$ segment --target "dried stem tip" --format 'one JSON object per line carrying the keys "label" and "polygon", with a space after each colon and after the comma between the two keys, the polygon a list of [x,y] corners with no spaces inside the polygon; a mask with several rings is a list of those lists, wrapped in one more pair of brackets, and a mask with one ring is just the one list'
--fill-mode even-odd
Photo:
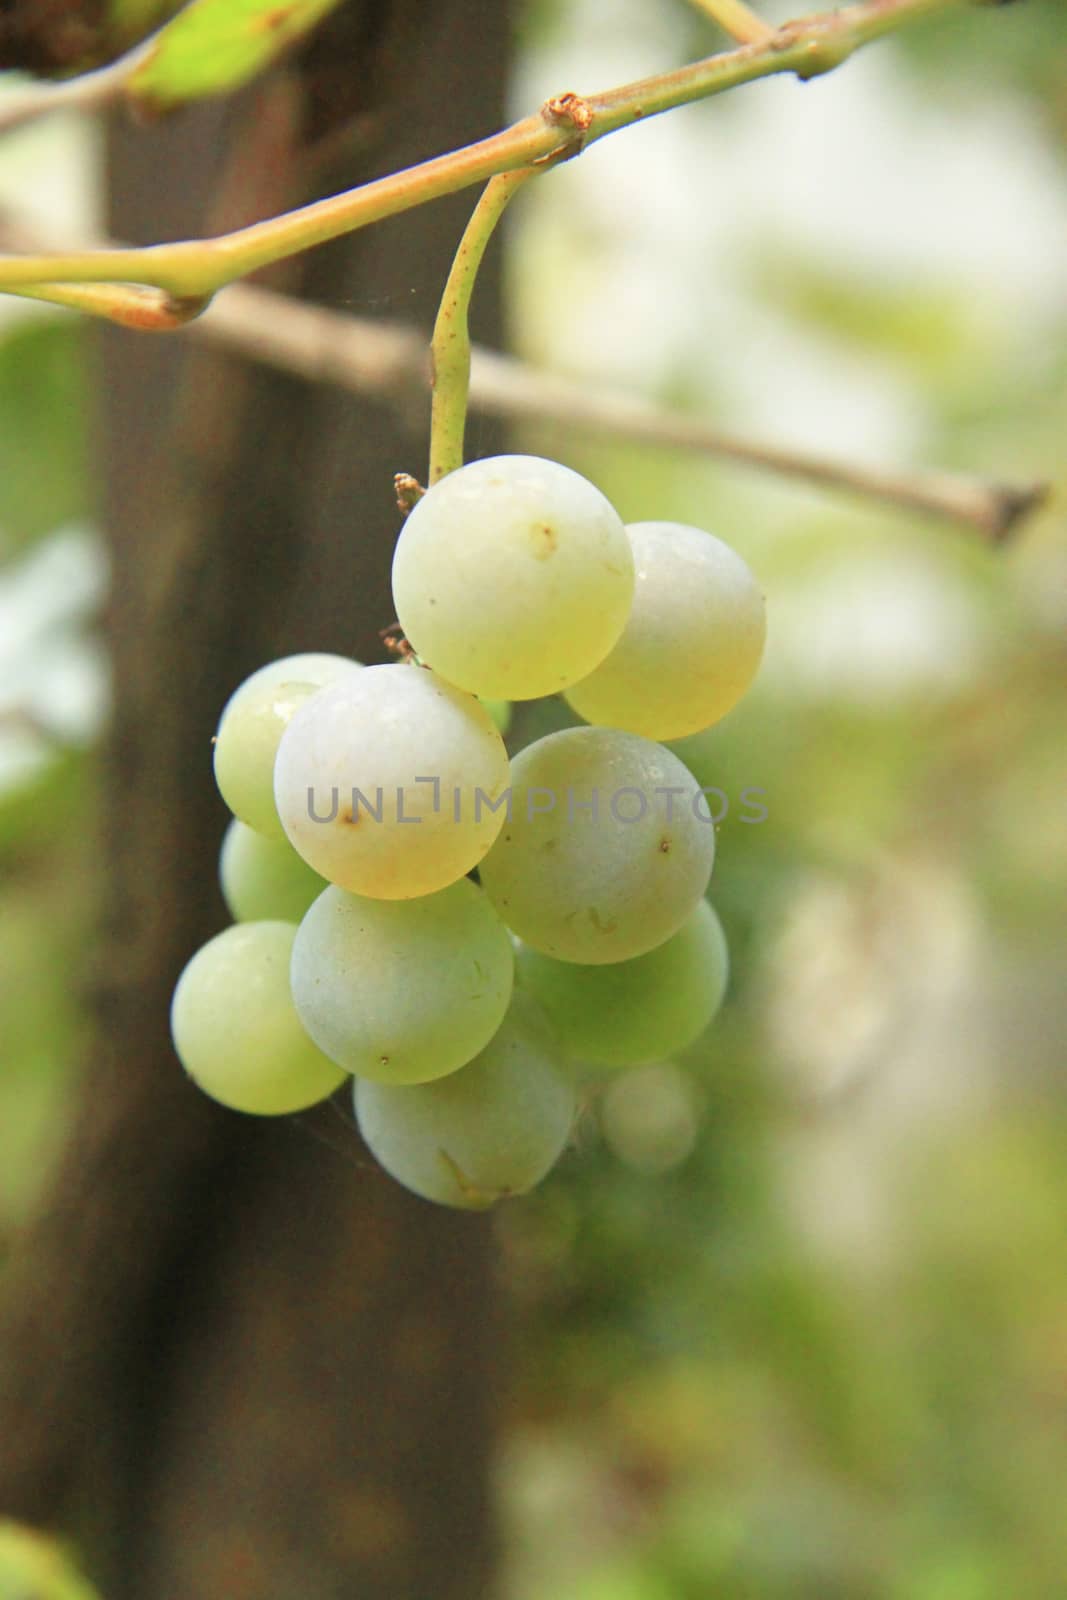
{"label": "dried stem tip", "polygon": [[397,506],[402,516],[406,517],[426,492],[424,488],[414,476],[402,472],[394,475],[394,483]]}

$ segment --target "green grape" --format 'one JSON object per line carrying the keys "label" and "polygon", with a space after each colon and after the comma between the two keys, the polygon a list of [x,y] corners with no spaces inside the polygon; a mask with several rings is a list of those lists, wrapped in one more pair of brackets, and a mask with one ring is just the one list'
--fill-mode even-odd
{"label": "green grape", "polygon": [[508,783],[509,764],[504,744],[489,714],[473,696],[410,663],[367,667],[322,690],[295,713],[279,744],[274,777],[276,804],[289,840],[306,861],[328,880],[358,895],[394,899],[428,896],[463,877],[486,853],[501,827],[505,812],[495,808]]}
{"label": "green grape", "polygon": [[180,977],[172,1001],[171,1028],[175,1049],[187,1073],[205,1093],[233,1110],[263,1115],[278,1115],[304,1109],[331,1095],[347,1075],[319,1051],[300,1024],[289,990],[288,971],[296,927],[283,921],[237,923],[212,939],[193,956]]}
{"label": "green grape", "polygon": [[220,851],[219,874],[223,898],[235,921],[263,921],[276,920],[298,923],[313,901],[327,886],[325,880],[312,870],[285,840],[269,838],[234,818],[227,828]]}
{"label": "green grape", "polygon": [[559,961],[521,945],[518,952],[517,981],[542,1004],[566,1049],[576,1057],[594,1064],[615,1067],[647,1064],[683,1050],[700,1035],[720,1008],[728,977],[728,951],[721,924],[706,899],[699,904],[679,930],[654,950],[632,959],[607,965],[592,966]]}
{"label": "green grape", "polygon": [[426,1199],[462,1209],[485,1209],[501,1198],[524,1192],[540,1181],[559,1158],[570,1136],[576,1116],[576,1091],[559,1064],[554,1036],[538,1006],[526,995],[516,994],[505,1022],[482,1052],[460,1071],[431,1083],[398,1087],[358,1079],[355,1086],[356,1115],[363,1138],[381,1165],[401,1184]]}
{"label": "green grape", "polygon": [[559,960],[598,964],[628,960],[658,946],[678,930],[700,900],[710,878],[716,843],[710,813],[686,767],[661,746],[629,733],[586,727],[558,731],[525,748],[514,760],[510,815],[495,845],[480,865],[480,881],[503,920],[530,946]]}
{"label": "green grape", "polygon": [[297,707],[328,683],[359,670],[360,664],[344,657],[321,653],[305,653],[273,661],[252,674],[232,695],[223,710],[216,735],[214,751],[214,773],[222,797],[234,816],[264,835],[279,839],[285,836],[274,804],[273,769],[280,738]]}
{"label": "green grape", "polygon": [[294,946],[291,967],[292,996],[305,1029],[326,1054],[354,1074],[390,1083],[409,1084],[435,1079],[466,1065],[488,1042],[505,1016],[513,986],[514,958],[509,935],[480,889],[466,877],[434,895],[397,902],[355,896],[332,886],[316,900],[301,923]]}
{"label": "green grape", "polygon": [[567,690],[568,703],[589,722],[625,729],[660,741],[677,739],[717,722],[738,702],[756,674],[763,652],[766,629],[764,599],[750,568],[730,547],[707,532],[674,522],[643,522],[628,526],[637,578],[633,608],[619,642],[589,676]]}
{"label": "green grape", "polygon": [[552,694],[588,675],[609,652],[624,628],[633,596],[633,559],[622,521],[600,491],[570,468],[537,457],[510,455],[475,461],[447,475],[427,491],[408,516],[396,546],[392,573],[394,604],[406,637],[422,659],[451,682],[487,698],[530,699]]}

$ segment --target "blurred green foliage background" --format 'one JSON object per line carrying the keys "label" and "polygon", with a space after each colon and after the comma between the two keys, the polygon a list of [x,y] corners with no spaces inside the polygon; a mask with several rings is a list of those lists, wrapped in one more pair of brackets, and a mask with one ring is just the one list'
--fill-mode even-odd
{"label": "blurred green foliage background", "polygon": [[[821,494],[678,452],[584,441],[565,421],[517,440],[594,476],[627,518],[671,517],[712,528],[752,561],[768,594],[770,646],[757,691],[689,756],[702,779],[730,796],[712,892],[731,941],[734,979],[723,1017],[685,1060],[616,1076],[592,1092],[577,1146],[548,1185],[498,1218],[520,1375],[500,1464],[508,1600],[1048,1600],[1067,1591],[1067,22],[1062,0],[1030,0],[1000,12],[977,7],[870,52],[814,86],[767,82],[606,141],[522,197],[510,245],[514,343],[532,361],[628,387],[754,436],[865,460],[936,465],[1055,487],[1047,507],[1002,551],[925,518]],[[0,1250],[31,1206],[62,1137],[83,1035],[78,985],[91,946],[97,739],[106,711],[106,671],[93,630],[106,579],[94,526],[86,333],[76,322],[5,310],[0,325],[0,1007]],[[516,111],[563,86],[595,89],[714,48],[715,30],[679,0],[536,0],[524,18]],[[11,137],[0,152],[0,192],[64,209],[66,174],[95,148],[84,125],[66,120]],[[737,814],[742,788],[762,788],[768,820],[746,825]],[[392,314],[435,286],[397,284]]]}

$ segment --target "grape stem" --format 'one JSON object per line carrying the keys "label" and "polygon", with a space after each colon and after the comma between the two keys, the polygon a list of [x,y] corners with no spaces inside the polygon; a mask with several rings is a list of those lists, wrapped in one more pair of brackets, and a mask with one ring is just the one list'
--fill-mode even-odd
{"label": "grape stem", "polygon": [[493,177],[485,188],[467,224],[448,275],[435,322],[431,345],[432,402],[430,434],[429,485],[462,466],[471,365],[468,311],[475,281],[489,240],[511,197],[535,172],[529,167]]}
{"label": "grape stem", "polygon": [[[48,285],[107,284],[110,291],[80,309],[129,321],[130,285],[148,286],[166,292],[156,324],[144,317],[144,298],[132,311],[141,311],[141,325],[176,326],[172,308],[205,301],[219,289],[261,268],[385,218],[514,170],[565,158],[587,144],[638,121],[773,74],[792,72],[804,80],[832,70],[865,44],[911,22],[958,8],[969,0],[861,0],[843,8],[784,24],[765,39],[583,99],[564,95],[497,134],[374,181],[224,235],[143,247],[117,248],[0,258],[0,291],[23,292],[32,287],[43,298]],[[568,103],[581,107],[584,124],[577,133],[573,118],[559,114]]]}

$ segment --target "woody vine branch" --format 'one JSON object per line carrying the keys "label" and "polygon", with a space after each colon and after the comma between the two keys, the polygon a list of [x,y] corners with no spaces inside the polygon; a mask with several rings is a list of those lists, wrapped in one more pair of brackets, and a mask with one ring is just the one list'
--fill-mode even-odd
{"label": "woody vine branch", "polygon": [[[959,8],[966,0],[861,0],[842,9],[791,22],[733,50],[585,98],[565,94],[495,135],[345,192],[222,236],[143,247],[0,257],[0,290],[52,300],[142,327],[172,328],[198,314],[219,289],[265,266],[414,207],[523,167],[541,168],[578,153],[586,145],[641,120],[770,75],[791,72],[806,80],[834,69],[865,44],[920,19]],[[72,288],[80,285],[107,286],[81,298]]]}

